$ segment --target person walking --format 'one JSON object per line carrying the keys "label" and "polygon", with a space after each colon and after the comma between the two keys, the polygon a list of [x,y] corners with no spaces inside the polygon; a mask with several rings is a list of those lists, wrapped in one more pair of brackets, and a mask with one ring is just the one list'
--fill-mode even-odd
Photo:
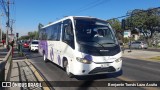
{"label": "person walking", "polygon": [[5,40],[4,39],[2,40],[3,46],[4,47]]}
{"label": "person walking", "polygon": [[14,47],[13,49],[14,45],[14,39],[13,39],[10,44],[12,47],[12,55],[13,57]]}

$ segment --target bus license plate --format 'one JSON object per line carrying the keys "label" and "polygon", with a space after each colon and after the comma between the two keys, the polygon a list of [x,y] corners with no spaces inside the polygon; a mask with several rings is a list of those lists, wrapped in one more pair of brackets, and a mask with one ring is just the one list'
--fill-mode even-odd
{"label": "bus license plate", "polygon": [[109,66],[108,62],[107,64],[103,64],[102,63],[101,68],[108,67]]}

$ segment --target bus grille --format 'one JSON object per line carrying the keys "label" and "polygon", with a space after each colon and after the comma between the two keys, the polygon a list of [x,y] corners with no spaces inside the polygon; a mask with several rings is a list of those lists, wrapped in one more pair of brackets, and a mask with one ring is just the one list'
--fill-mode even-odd
{"label": "bus grille", "polygon": [[112,66],[104,68],[98,67],[97,67],[88,73],[90,74],[103,73],[111,72],[115,72],[116,71],[114,67]]}
{"label": "bus grille", "polygon": [[[94,47],[85,45],[81,45],[80,52],[81,52],[95,56],[113,56],[119,53],[121,52],[119,51],[121,51],[119,46],[117,45],[113,47]],[[99,51],[101,50],[108,50],[106,51]]]}

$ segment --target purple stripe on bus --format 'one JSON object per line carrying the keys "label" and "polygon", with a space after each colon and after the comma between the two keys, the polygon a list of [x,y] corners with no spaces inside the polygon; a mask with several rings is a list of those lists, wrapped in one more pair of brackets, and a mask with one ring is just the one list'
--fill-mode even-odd
{"label": "purple stripe on bus", "polygon": [[50,52],[50,56],[52,61],[54,60],[54,56],[53,49],[51,46]]}
{"label": "purple stripe on bus", "polygon": [[42,49],[41,53],[43,54],[43,49],[45,52],[46,57],[48,57],[48,45],[47,41],[43,40],[45,41],[40,41],[39,44],[40,49]]}
{"label": "purple stripe on bus", "polygon": [[60,55],[57,56],[58,62],[58,64],[61,65],[61,62]]}

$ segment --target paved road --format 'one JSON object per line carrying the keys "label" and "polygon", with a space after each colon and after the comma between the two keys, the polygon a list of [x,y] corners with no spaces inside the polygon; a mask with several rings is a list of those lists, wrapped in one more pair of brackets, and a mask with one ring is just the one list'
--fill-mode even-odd
{"label": "paved road", "polygon": [[[26,49],[26,53],[29,58],[30,61],[35,65],[37,69],[39,69],[41,73],[45,76],[48,81],[79,81],[79,80],[83,81],[87,80],[91,80],[94,81],[89,84],[93,84],[95,80],[96,81],[160,81],[160,63],[147,61],[132,59],[127,58],[123,58],[123,75],[119,76],[119,73],[118,73],[115,75],[112,74],[102,75],[89,76],[81,77],[76,76],[75,78],[68,78],[64,70],[51,62],[45,63],[44,63],[43,59],[38,53],[34,52],[30,52],[30,54]],[[119,88],[113,87],[90,87],[86,88],[78,87],[70,87],[66,88],[58,87],[53,87],[57,90],[108,90],[130,90],[151,90],[155,89],[159,90],[156,88],[136,87],[117,87]]]}

